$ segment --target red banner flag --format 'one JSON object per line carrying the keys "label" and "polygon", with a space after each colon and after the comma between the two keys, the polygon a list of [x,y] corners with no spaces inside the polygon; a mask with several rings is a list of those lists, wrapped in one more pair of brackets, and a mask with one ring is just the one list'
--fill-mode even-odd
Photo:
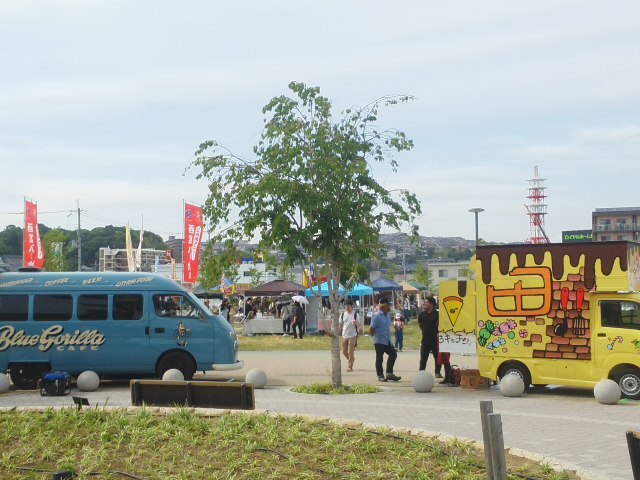
{"label": "red banner flag", "polygon": [[25,200],[24,223],[25,225],[23,233],[23,264],[27,267],[31,267],[42,268],[44,264],[44,254],[39,232],[37,218],[37,204]]}
{"label": "red banner flag", "polygon": [[183,283],[195,284],[198,279],[200,250],[204,225],[203,218],[202,208],[197,206],[185,203],[184,222],[185,230],[184,234],[183,255]]}

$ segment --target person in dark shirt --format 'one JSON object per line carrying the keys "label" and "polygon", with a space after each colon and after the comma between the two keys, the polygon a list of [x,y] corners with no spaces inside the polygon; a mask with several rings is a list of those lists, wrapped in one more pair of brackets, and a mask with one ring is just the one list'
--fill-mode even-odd
{"label": "person in dark shirt", "polygon": [[293,338],[298,338],[298,333],[301,340],[304,334],[305,328],[305,311],[303,307],[299,302],[295,302],[294,305],[293,311],[292,328]]}
{"label": "person in dark shirt", "polygon": [[[418,319],[418,323],[422,333],[422,337],[420,351],[419,371],[425,370],[429,354],[433,354],[434,358],[436,375],[437,379],[438,356],[439,350],[438,343],[439,313],[436,307],[436,303],[435,298],[430,296],[426,299],[424,311],[420,312]],[[440,374],[439,378],[442,378]]]}

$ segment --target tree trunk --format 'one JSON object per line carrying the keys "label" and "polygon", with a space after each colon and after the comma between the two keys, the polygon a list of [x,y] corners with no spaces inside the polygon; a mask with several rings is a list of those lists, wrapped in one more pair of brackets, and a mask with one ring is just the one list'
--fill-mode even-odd
{"label": "tree trunk", "polygon": [[342,386],[341,367],[341,353],[340,342],[339,319],[339,288],[340,270],[336,268],[332,265],[328,281],[329,295],[331,306],[331,322],[332,326],[331,347],[332,371],[332,384],[334,388],[338,388]]}

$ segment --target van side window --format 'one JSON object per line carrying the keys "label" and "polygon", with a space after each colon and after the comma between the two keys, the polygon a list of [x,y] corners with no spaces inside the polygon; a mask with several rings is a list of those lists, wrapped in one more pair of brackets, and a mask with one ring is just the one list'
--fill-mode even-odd
{"label": "van side window", "polygon": [[155,312],[158,317],[178,317],[199,318],[200,311],[186,296],[180,295],[154,295],[153,299]]}
{"label": "van side window", "polygon": [[622,301],[607,301],[609,300],[600,302],[601,310],[602,325],[606,327],[640,329],[640,304],[634,302]]}
{"label": "van side window", "polygon": [[77,316],[79,320],[107,320],[108,314],[108,295],[93,295],[79,295],[77,303]]}
{"label": "van side window", "polygon": [[28,313],[29,295],[0,295],[0,321],[26,321],[28,318]]}
{"label": "van side window", "polygon": [[73,307],[73,299],[71,295],[53,295],[34,295],[33,319],[37,321],[66,321],[72,319]]}
{"label": "van side window", "polygon": [[143,315],[143,299],[142,295],[134,294],[117,294],[113,296],[113,320],[140,320]]}

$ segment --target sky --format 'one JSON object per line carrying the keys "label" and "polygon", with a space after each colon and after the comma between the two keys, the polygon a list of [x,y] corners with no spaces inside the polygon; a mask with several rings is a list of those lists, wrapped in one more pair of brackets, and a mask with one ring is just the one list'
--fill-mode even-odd
{"label": "sky", "polygon": [[415,143],[414,150],[397,155],[398,173],[378,166],[375,173],[388,189],[409,188],[421,199],[423,214],[418,220],[421,235],[474,237],[473,207],[480,207],[480,237],[493,242],[522,242],[530,234],[525,199],[535,164],[547,182],[546,230],[552,241],[560,241],[562,230],[591,229],[591,213],[595,208],[640,206],[640,11],[637,1],[476,1],[436,2],[414,1],[238,1],[234,2],[139,0],[38,1],[0,2],[0,228],[20,223],[24,196],[38,202],[41,224],[74,229],[77,218],[70,214],[79,200],[83,228],[130,223],[165,236],[182,234],[182,200],[200,205],[207,197],[207,185],[187,169],[200,142],[213,139],[248,158],[262,131],[262,108],[272,97],[287,93],[290,80],[318,86],[332,101],[336,112],[390,94],[411,94],[416,101],[382,111],[380,125],[402,129]]}

